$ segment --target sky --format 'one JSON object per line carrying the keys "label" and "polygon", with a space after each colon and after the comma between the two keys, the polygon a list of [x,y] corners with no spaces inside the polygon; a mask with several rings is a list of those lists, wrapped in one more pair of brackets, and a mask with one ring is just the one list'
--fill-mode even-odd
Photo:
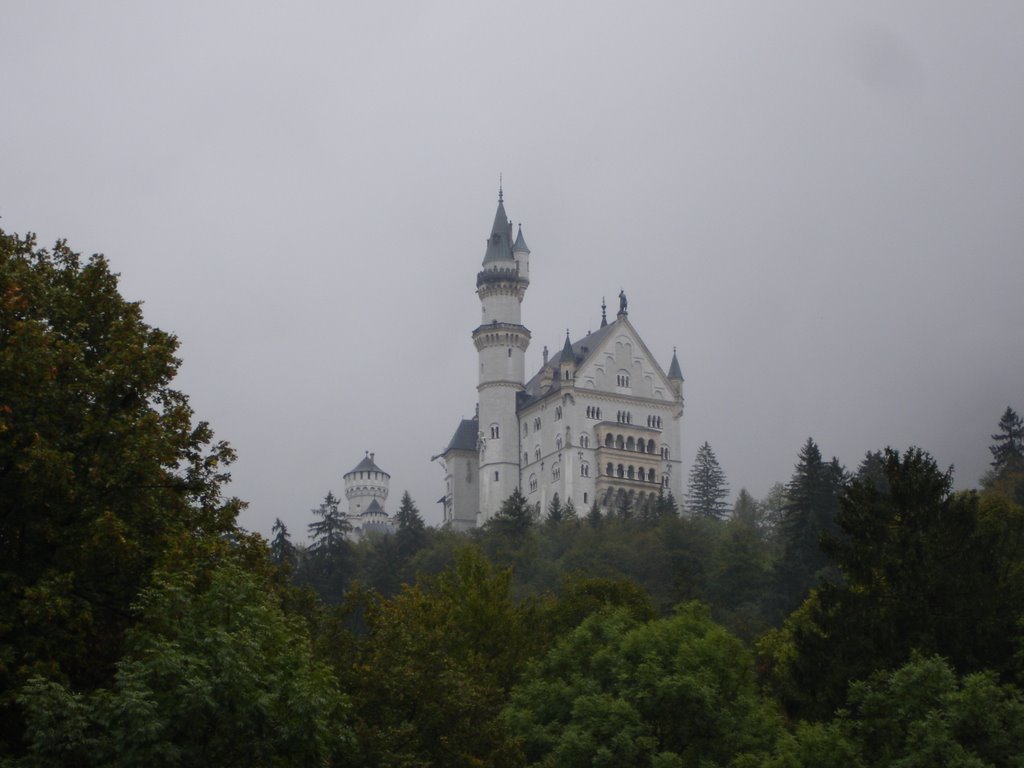
{"label": "sky", "polygon": [[49,2],[0,0],[0,228],[108,256],[126,298],[142,301],[147,322],[178,335],[183,362],[176,382],[198,414],[238,451],[230,492],[249,502],[240,524],[267,536],[276,517],[301,541],[316,505],[369,450],[391,477],[390,512],[407,489],[430,524],[440,523],[443,473],[432,461],[476,403],[476,353],[470,338],[481,312],[474,288],[502,174],[506,209],[533,251],[522,322],[533,332],[526,369],[539,369],[542,349],[599,327],[601,297],[629,296],[630,319],[665,369],[676,346],[685,378],[683,466],[709,441],[735,493],[744,486],[758,498],[789,476],[807,437],[852,469],[869,449],[922,447],[955,473],[956,487],[973,487],[988,465],[990,438],[1006,405],[1024,411],[1024,2],[1007,1],[547,2]]}

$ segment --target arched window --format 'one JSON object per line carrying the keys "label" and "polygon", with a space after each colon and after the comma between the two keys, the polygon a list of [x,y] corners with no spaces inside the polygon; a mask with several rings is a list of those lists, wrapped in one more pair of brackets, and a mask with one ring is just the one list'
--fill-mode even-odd
{"label": "arched window", "polygon": [[605,447],[614,447],[614,436],[608,432],[605,439]]}
{"label": "arched window", "polygon": [[535,460],[539,461],[541,457],[541,449],[539,445],[538,445],[536,446],[535,447]]}
{"label": "arched window", "polygon": [[613,464],[609,462],[607,465],[605,474],[610,477],[614,475],[614,469]]}
{"label": "arched window", "polygon": [[552,479],[557,481],[560,477],[560,465],[557,463],[552,466]]}
{"label": "arched window", "polygon": [[589,436],[586,434],[582,434],[580,437],[580,446],[584,448],[589,448]]}
{"label": "arched window", "polygon": [[624,450],[625,444],[624,439],[621,434],[616,437],[616,448],[620,450]]}
{"label": "arched window", "polygon": [[534,427],[535,431],[536,431],[540,430],[541,426],[541,419],[538,417],[534,419]]}
{"label": "arched window", "polygon": [[530,492],[535,492],[538,486],[538,482],[536,474],[531,474],[529,481],[529,486]]}
{"label": "arched window", "polygon": [[498,439],[500,435],[500,430],[499,425],[493,423],[490,427],[490,434],[492,439]]}
{"label": "arched window", "polygon": [[668,460],[669,458],[669,450],[667,446],[662,446],[661,453],[661,455],[664,460]]}
{"label": "arched window", "polygon": [[528,422],[524,421],[522,424],[522,429],[523,435],[527,435],[529,433]]}
{"label": "arched window", "polygon": [[648,478],[647,478],[649,482],[655,482],[656,478],[656,474],[654,469],[652,467],[648,472]]}
{"label": "arched window", "polygon": [[589,464],[584,462],[580,466],[580,473],[582,477],[589,477],[590,471]]}
{"label": "arched window", "polygon": [[555,411],[555,420],[560,420],[562,417],[562,407],[560,406],[556,406]]}
{"label": "arched window", "polygon": [[625,476],[625,472],[623,464],[619,464],[616,469],[616,473],[619,478],[623,478]]}
{"label": "arched window", "polygon": [[523,455],[523,463],[524,465],[529,463],[529,456],[528,452],[524,452]]}
{"label": "arched window", "polygon": [[563,440],[561,435],[557,435],[556,438],[556,450],[562,450],[563,444]]}
{"label": "arched window", "polygon": [[634,479],[635,475],[635,471],[633,466],[631,465],[630,465],[627,470],[627,478],[630,479]]}
{"label": "arched window", "polygon": [[635,443],[634,438],[631,436],[627,438],[625,445],[625,449],[631,451],[635,450]]}

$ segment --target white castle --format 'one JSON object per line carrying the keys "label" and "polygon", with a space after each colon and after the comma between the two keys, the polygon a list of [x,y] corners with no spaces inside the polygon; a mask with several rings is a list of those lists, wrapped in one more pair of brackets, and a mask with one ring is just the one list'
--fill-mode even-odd
{"label": "white castle", "polygon": [[608,323],[603,300],[600,328],[573,342],[567,333],[561,352],[549,359],[545,346],[542,367],[531,379],[525,380],[524,357],[532,336],[521,320],[521,304],[529,284],[529,251],[520,228],[514,240],[499,188],[498,206],[477,283],[483,318],[471,335],[479,354],[478,402],[474,419],[462,419],[440,457],[445,474],[444,522],[461,531],[488,522],[517,487],[537,510],[545,511],[556,493],[563,505],[571,500],[581,516],[595,503],[604,511],[619,506],[627,496],[635,506],[655,499],[663,492],[682,498],[681,423],[683,412],[683,378],[675,350],[666,375],[628,319],[626,295],[620,291],[617,318]]}

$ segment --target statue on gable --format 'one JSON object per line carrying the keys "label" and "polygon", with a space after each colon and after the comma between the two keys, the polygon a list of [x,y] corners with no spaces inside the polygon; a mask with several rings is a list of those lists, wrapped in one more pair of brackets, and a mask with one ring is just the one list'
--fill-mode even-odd
{"label": "statue on gable", "polygon": [[619,302],[620,306],[619,309],[619,313],[626,313],[628,304],[626,296],[624,290],[620,290],[619,297]]}

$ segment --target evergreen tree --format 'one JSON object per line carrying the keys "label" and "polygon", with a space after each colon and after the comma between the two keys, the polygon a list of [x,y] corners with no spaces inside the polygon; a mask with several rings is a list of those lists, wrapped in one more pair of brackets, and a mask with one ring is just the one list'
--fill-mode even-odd
{"label": "evergreen tree", "polygon": [[487,524],[493,529],[502,531],[513,536],[523,536],[529,531],[533,524],[534,518],[534,512],[518,487],[513,492],[502,504],[495,516]]}
{"label": "evergreen tree", "polygon": [[570,498],[563,508],[562,513],[563,520],[578,526],[578,514],[572,499]]}
{"label": "evergreen tree", "polygon": [[400,557],[405,561],[425,545],[426,539],[425,524],[417,508],[408,491],[404,491],[396,517],[397,529],[395,538]]}
{"label": "evergreen tree", "polygon": [[547,522],[553,526],[556,526],[563,521],[563,510],[558,493],[556,492],[549,503],[547,512],[548,514]]}
{"label": "evergreen tree", "polygon": [[820,545],[822,536],[834,532],[839,493],[845,482],[845,471],[835,458],[829,463],[824,462],[820,451],[814,440],[809,437],[799,454],[794,474],[786,488],[787,501],[781,527],[784,552],[777,569],[778,588],[782,596],[784,612],[789,612],[804,599],[808,589],[813,586],[830,562]]}
{"label": "evergreen tree", "polygon": [[995,473],[1020,471],[1024,470],[1024,420],[1008,405],[998,424],[999,432],[990,437],[995,441],[989,449],[993,457],[991,465]]}
{"label": "evergreen tree", "polygon": [[321,554],[330,555],[336,552],[342,545],[345,539],[345,534],[352,529],[344,515],[340,510],[340,500],[329,491],[320,506],[311,512],[321,519],[309,524],[308,528],[311,539],[309,551],[314,554]]}
{"label": "evergreen tree", "polygon": [[725,476],[709,443],[705,442],[698,450],[695,461],[689,476],[687,498],[687,506],[691,516],[723,519],[729,510],[726,501],[728,490]]}
{"label": "evergreen tree", "polygon": [[586,516],[586,519],[590,526],[596,528],[602,523],[602,515],[596,498]]}
{"label": "evergreen tree", "polygon": [[271,561],[277,565],[286,567],[290,569],[294,567],[297,561],[297,551],[290,539],[290,535],[284,523],[277,517],[272,528],[273,537],[270,543],[270,551]]}
{"label": "evergreen tree", "polygon": [[736,521],[754,529],[760,529],[761,525],[761,511],[757,502],[745,488],[741,489],[734,504],[732,517]]}

